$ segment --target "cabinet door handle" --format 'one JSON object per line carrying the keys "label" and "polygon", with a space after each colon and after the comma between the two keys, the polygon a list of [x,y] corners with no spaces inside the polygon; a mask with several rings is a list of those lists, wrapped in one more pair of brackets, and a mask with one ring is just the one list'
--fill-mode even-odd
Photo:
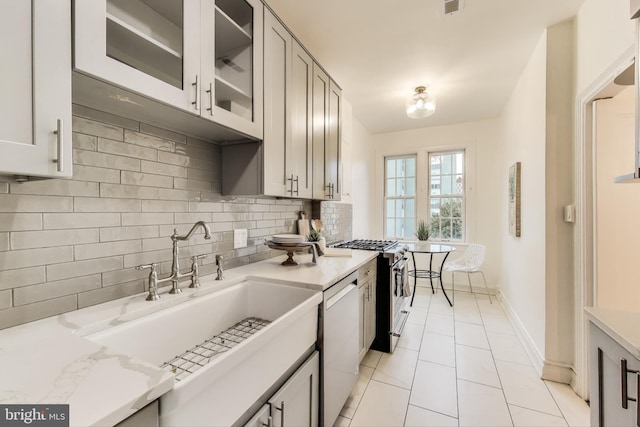
{"label": "cabinet door handle", "polygon": [[209,84],[209,89],[206,91],[209,95],[210,107],[206,109],[208,110],[210,114],[210,116],[213,116],[213,98],[212,83]]}
{"label": "cabinet door handle", "polygon": [[291,181],[291,189],[286,191],[291,194],[292,197],[294,191],[293,188],[293,184],[294,180],[293,178],[293,174],[291,174],[291,178],[287,178],[287,181]]}
{"label": "cabinet door handle", "polygon": [[[295,180],[294,180],[296,184],[296,189],[295,191],[296,195],[299,195],[299,176],[296,176]],[[292,183],[292,194],[293,192],[293,181]],[[293,178],[293,175],[292,176]]]}
{"label": "cabinet door handle", "polygon": [[640,427],[640,372],[636,372],[636,427]]}
{"label": "cabinet door handle", "polygon": [[63,150],[63,143],[64,139],[63,130],[63,122],[61,119],[57,119],[57,127],[54,133],[56,136],[57,158],[53,160],[57,165],[57,172],[63,172],[64,165]]}
{"label": "cabinet door handle", "polygon": [[326,186],[329,190],[329,194],[327,194],[327,197],[330,199],[334,198],[333,197],[333,184],[331,183]]}
{"label": "cabinet door handle", "polygon": [[[636,378],[640,380],[640,371],[628,369],[627,364],[627,360],[622,357],[620,361],[621,377],[621,405],[623,409],[628,409],[628,402],[633,401],[638,402],[637,407],[640,407],[640,403],[637,398],[640,396],[638,393],[636,398],[632,398],[628,396],[628,374],[630,373],[635,374]],[[637,384],[638,391],[640,391],[640,384]],[[637,413],[640,414],[640,408],[637,408]],[[640,419],[637,419],[637,424],[640,423]]]}
{"label": "cabinet door handle", "polygon": [[276,410],[280,411],[281,427],[283,427],[285,426],[284,422],[285,414],[285,402],[283,401],[281,401],[281,406],[280,408],[276,407]]}
{"label": "cabinet door handle", "polygon": [[194,105],[195,110],[198,111],[200,110],[199,101],[199,88],[198,75],[196,75],[195,79],[195,83],[192,83],[192,87],[196,88],[195,89],[195,100],[190,104]]}

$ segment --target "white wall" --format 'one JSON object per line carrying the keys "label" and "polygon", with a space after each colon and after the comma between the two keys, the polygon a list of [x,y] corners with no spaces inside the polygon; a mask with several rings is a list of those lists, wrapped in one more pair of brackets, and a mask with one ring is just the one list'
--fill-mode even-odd
{"label": "white wall", "polygon": [[585,0],[576,18],[576,89],[575,93],[580,94],[587,88],[634,43],[635,23],[629,19],[629,0]]}
{"label": "white wall", "polygon": [[371,217],[376,208],[373,203],[374,187],[374,150],[372,147],[372,134],[366,129],[362,125],[354,116],[351,120],[352,141],[351,146],[351,198],[353,205],[353,239],[362,239],[373,238],[371,232],[373,225]]}
{"label": "white wall", "polygon": [[[545,32],[540,39],[501,116],[501,135],[503,160],[498,166],[501,182],[507,183],[509,166],[518,161],[522,162],[521,173],[522,214],[521,219],[521,237],[516,238],[509,235],[505,225],[500,231],[502,244],[501,275],[501,290],[508,306],[517,317],[527,335],[526,339],[532,343],[539,359],[543,359],[545,352],[545,241],[545,206],[546,202],[545,187],[545,134],[546,120],[545,113],[546,95],[546,45],[547,37]],[[502,223],[506,224],[508,215],[506,191],[502,191],[498,202],[501,212]]]}
{"label": "white wall", "polygon": [[[421,196],[423,203],[426,203],[427,179],[427,153],[431,151],[464,148],[467,155],[466,163],[467,171],[466,189],[467,193],[466,208],[467,222],[466,226],[467,242],[481,243],[487,246],[487,253],[484,270],[490,286],[494,287],[498,284],[499,266],[501,255],[500,232],[502,225],[499,205],[502,193],[506,193],[506,182],[501,182],[497,166],[501,163],[499,144],[498,120],[486,120],[447,126],[432,127],[373,135],[370,147],[369,159],[375,163],[373,192],[369,203],[367,236],[371,238],[383,238],[383,192],[384,157],[391,155],[418,154],[418,192]],[[356,214],[356,207],[354,201],[354,222],[359,221],[360,216]],[[426,204],[417,208],[426,213]],[[361,178],[356,176],[354,170],[354,181]]]}
{"label": "white wall", "polygon": [[612,177],[629,173],[635,166],[632,154],[634,150],[634,116],[635,108],[634,87],[631,86],[613,98],[597,101],[596,144],[596,213],[597,305],[602,308],[637,311],[640,300],[640,272],[637,267],[637,243],[640,239],[640,228],[637,224],[637,214],[640,210],[640,188],[635,184],[615,184]]}

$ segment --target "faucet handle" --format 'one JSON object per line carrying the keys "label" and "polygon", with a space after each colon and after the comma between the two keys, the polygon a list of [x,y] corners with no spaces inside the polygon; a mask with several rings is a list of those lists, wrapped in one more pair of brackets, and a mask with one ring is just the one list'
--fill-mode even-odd
{"label": "faucet handle", "polygon": [[141,265],[134,267],[138,270],[151,269],[151,273],[155,272],[157,267],[157,263],[152,263],[150,264]]}
{"label": "faucet handle", "polygon": [[199,276],[199,270],[198,259],[202,259],[207,257],[207,254],[196,255],[191,257],[192,262],[191,273],[191,283],[189,288],[196,288],[200,287]]}
{"label": "faucet handle", "polygon": [[215,280],[222,280],[224,279],[223,274],[223,261],[224,257],[221,255],[216,255],[215,257],[217,268],[217,275]]}
{"label": "faucet handle", "polygon": [[197,262],[197,260],[206,258],[209,255],[205,254],[199,254],[201,255],[196,255],[191,257],[191,259],[193,262]]}
{"label": "faucet handle", "polygon": [[156,268],[157,268],[157,263],[150,263],[152,264],[140,265],[134,268],[138,270],[150,269],[149,278],[149,292],[146,298],[147,301],[155,301],[161,298],[158,293],[157,282],[158,280]]}

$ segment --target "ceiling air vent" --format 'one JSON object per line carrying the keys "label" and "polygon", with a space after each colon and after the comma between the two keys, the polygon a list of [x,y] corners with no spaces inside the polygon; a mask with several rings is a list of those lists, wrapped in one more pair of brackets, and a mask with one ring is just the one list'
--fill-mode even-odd
{"label": "ceiling air vent", "polygon": [[444,15],[451,15],[457,13],[464,8],[464,0],[443,0],[443,7]]}

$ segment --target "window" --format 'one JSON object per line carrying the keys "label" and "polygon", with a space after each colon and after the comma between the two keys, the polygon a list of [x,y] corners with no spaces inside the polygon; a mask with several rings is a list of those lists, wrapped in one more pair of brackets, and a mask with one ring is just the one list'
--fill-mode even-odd
{"label": "window", "polygon": [[385,238],[392,239],[414,239],[416,211],[416,156],[405,156],[403,157],[385,157]]}
{"label": "window", "polygon": [[429,153],[429,197],[431,237],[436,240],[463,240],[465,227],[464,220],[465,179],[464,172],[464,151],[454,151],[450,152]]}

